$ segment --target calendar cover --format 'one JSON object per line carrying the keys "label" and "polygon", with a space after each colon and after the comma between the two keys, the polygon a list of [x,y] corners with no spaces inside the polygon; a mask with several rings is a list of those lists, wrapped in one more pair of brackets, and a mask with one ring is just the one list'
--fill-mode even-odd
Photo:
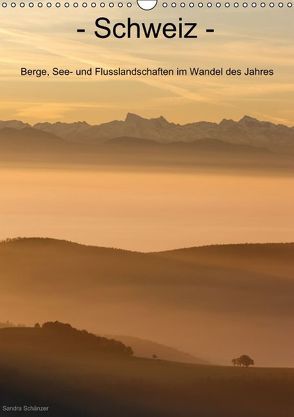
{"label": "calendar cover", "polygon": [[71,417],[294,417],[294,333],[294,114],[293,1],[204,0],[0,0],[0,415]]}

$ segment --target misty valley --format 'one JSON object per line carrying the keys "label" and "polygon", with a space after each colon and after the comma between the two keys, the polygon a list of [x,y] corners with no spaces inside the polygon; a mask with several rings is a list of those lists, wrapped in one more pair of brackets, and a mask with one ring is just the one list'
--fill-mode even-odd
{"label": "misty valley", "polygon": [[[26,413],[31,411],[38,415],[43,415],[71,417],[86,416],[92,417],[97,416],[97,411],[106,417],[130,416],[131,417],[155,415],[165,417],[176,417],[180,415],[191,417],[196,415],[216,417],[245,417],[249,415],[255,417],[290,417],[293,410],[291,390],[294,380],[294,372],[289,369],[274,369],[183,364],[163,360],[155,356],[149,359],[134,357],[132,349],[117,341],[100,337],[83,330],[79,330],[66,323],[56,322],[37,323],[31,327],[0,328],[0,370],[5,379],[0,380],[0,398],[3,403],[2,412]],[[2,361],[5,354],[6,362]]]}
{"label": "misty valley", "polygon": [[0,414],[5,416],[68,417],[294,417],[294,161],[293,2],[198,2],[145,0],[91,1],[6,1],[0,2],[1,25],[0,70]]}
{"label": "misty valley", "polygon": [[191,76],[210,76],[214,77],[231,76],[239,76],[243,75],[248,76],[274,76],[274,69],[250,68],[248,67],[244,70],[237,68],[215,68],[217,67],[210,68],[190,67],[189,72]]}

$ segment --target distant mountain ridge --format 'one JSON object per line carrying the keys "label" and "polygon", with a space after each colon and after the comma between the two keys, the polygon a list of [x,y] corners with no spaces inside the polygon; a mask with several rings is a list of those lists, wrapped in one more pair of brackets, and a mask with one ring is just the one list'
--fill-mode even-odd
{"label": "distant mountain ridge", "polygon": [[20,121],[0,121],[0,129],[9,128],[20,130],[31,127],[35,131],[42,131],[71,143],[80,143],[101,144],[115,138],[124,137],[149,140],[164,144],[178,142],[195,142],[193,141],[212,139],[236,145],[243,145],[267,149],[276,152],[283,152],[294,151],[294,127],[290,127],[265,121],[260,121],[249,116],[245,116],[238,121],[223,119],[220,123],[206,122],[202,121],[182,125],[169,122],[163,117],[147,119],[132,113],[128,113],[125,120],[116,120],[98,125],[91,125],[85,122],[65,123],[60,122],[54,123],[45,122],[36,124],[31,126]]}

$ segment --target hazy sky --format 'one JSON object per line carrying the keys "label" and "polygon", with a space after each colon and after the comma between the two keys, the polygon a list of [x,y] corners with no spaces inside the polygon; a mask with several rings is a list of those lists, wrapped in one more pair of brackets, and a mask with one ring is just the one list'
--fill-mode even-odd
{"label": "hazy sky", "polygon": [[[294,63],[293,48],[292,10],[286,9],[224,9],[163,9],[159,7],[151,12],[140,12],[137,7],[88,10],[80,9],[1,9],[0,80],[0,120],[13,119],[35,122],[42,120],[57,121],[68,121],[85,120],[92,123],[124,118],[127,112],[134,112],[146,117],[155,117],[162,115],[172,121],[183,123],[198,120],[218,121],[224,118],[238,119],[247,114],[262,119],[294,125],[292,106],[294,93],[293,68]],[[20,78],[19,71],[22,66],[33,68],[85,68],[98,66],[109,67],[125,67],[142,66],[159,67],[216,66],[237,67],[243,69],[248,67],[273,68],[276,73],[275,77],[250,79],[244,77],[234,78],[179,78],[113,79],[109,80],[69,78],[65,79],[38,79]],[[114,20],[129,17],[147,22],[151,20],[176,21],[180,15],[187,21],[197,21],[202,35],[196,40],[99,40],[93,35],[95,19],[99,16],[106,16]],[[203,28],[215,27],[215,34],[204,34]],[[86,27],[87,34],[76,34],[76,27]]]}

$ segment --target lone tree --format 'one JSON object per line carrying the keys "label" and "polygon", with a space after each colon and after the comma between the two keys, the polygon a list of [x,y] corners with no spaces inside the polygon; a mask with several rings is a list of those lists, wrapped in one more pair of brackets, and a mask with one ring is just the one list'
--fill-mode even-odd
{"label": "lone tree", "polygon": [[232,360],[233,365],[236,366],[246,367],[252,366],[254,365],[254,361],[250,356],[246,355],[242,355],[238,358],[236,358]]}

